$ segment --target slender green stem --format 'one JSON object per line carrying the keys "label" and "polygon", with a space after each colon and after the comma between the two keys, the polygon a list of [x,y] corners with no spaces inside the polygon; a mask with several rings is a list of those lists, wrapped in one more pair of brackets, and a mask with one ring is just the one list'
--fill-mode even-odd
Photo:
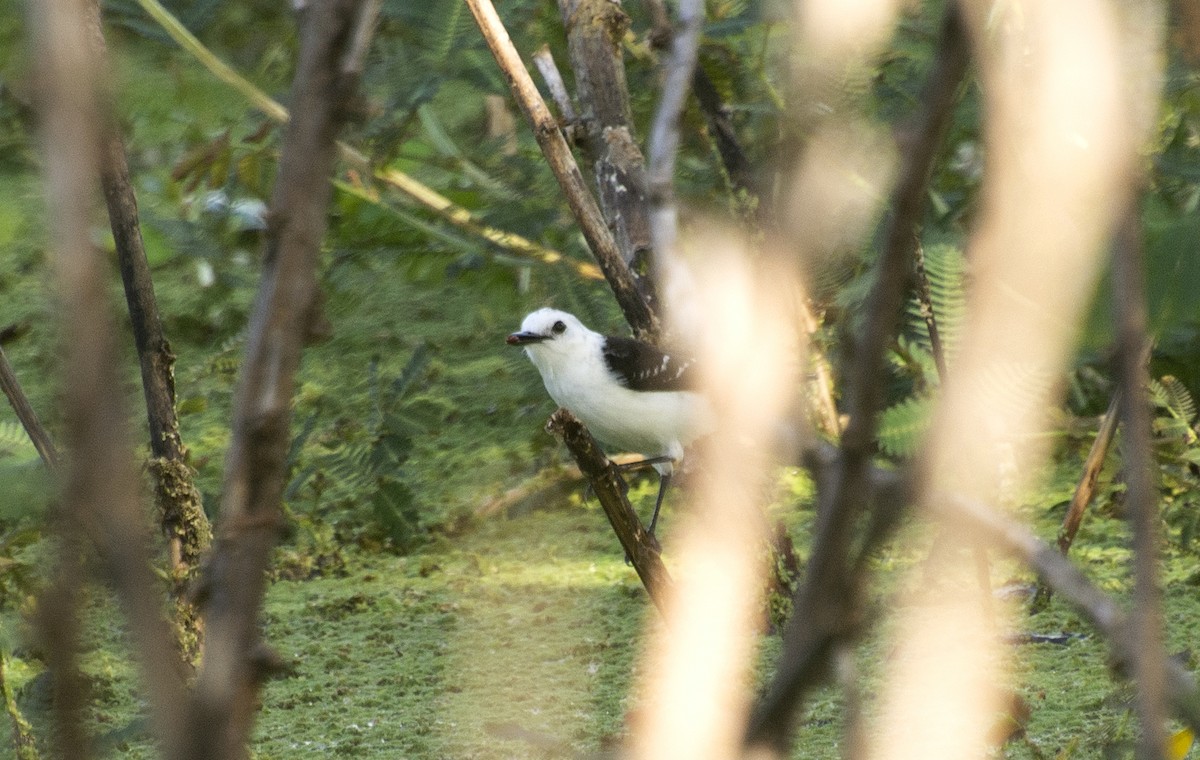
{"label": "slender green stem", "polygon": [[141,6],[167,33],[178,44],[197,59],[200,63],[224,83],[235,89],[272,120],[283,123],[288,120],[288,112],[284,107],[235,71],[206,47],[172,14],[156,0],[137,0]]}
{"label": "slender green stem", "polygon": [[[547,248],[516,234],[486,225],[467,209],[457,204],[405,173],[393,168],[372,168],[365,154],[340,140],[337,146],[343,159],[394,189],[447,222],[523,258],[531,259],[547,264],[571,266],[580,276],[598,280],[603,276],[594,265],[567,257],[557,251]],[[288,110],[229,66],[205,46],[172,14],[156,0],[138,0],[139,4],[163,29],[171,38],[221,81],[240,93],[256,108],[273,121],[285,124],[289,118]],[[384,208],[388,207],[369,193],[356,194],[368,201]]]}

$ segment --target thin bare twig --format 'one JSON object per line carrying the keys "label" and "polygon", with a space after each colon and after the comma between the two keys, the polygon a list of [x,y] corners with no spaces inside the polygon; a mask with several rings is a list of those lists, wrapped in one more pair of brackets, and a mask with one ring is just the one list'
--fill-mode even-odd
{"label": "thin bare twig", "polygon": [[5,395],[46,467],[51,470],[56,470],[58,466],[58,455],[52,439],[33,408],[18,381],[14,370],[2,348],[0,348],[0,389]]}
{"label": "thin bare twig", "polygon": [[661,610],[671,579],[661,559],[661,553],[656,540],[646,531],[625,495],[623,482],[616,467],[607,457],[583,424],[567,410],[559,409],[549,419],[546,426],[549,431],[562,438],[600,502],[620,542],[654,604]]}
{"label": "thin bare twig", "polygon": [[[1136,662],[1140,655],[1141,644],[1131,627],[1139,623],[1123,612],[1120,605],[1097,587],[1056,548],[1040,540],[1027,528],[1005,516],[1001,510],[960,497],[950,497],[930,499],[931,511],[950,522],[964,522],[998,548],[1012,554],[1036,572],[1058,597],[1072,605],[1105,637],[1119,667],[1136,679]],[[1165,691],[1176,715],[1194,731],[1200,732],[1200,692],[1192,674],[1180,663],[1168,658],[1164,664]]]}
{"label": "thin bare twig", "polygon": [[660,331],[659,320],[640,293],[632,273],[604,219],[596,202],[588,190],[577,165],[555,120],[541,97],[490,0],[468,0],[468,4],[483,35],[523,111],[529,120],[540,147],[565,194],[568,203],[627,320],[639,338],[652,340]]}
{"label": "thin bare twig", "polygon": [[736,133],[729,108],[722,98],[716,86],[701,64],[697,63],[694,73],[692,86],[734,194],[738,210],[748,216],[752,214],[758,218],[763,218],[763,211],[770,206],[761,202],[760,193],[752,165]]}
{"label": "thin bare twig", "polygon": [[[1009,517],[1000,509],[958,496],[935,496],[928,501],[931,515],[952,525],[965,524],[997,549],[1012,555],[1039,575],[1040,580],[1091,623],[1108,642],[1118,669],[1129,674],[1137,646],[1129,629],[1130,620],[1117,602],[1097,587],[1073,563],[1054,547],[1038,538],[1030,529]],[[871,511],[873,522],[855,563],[856,574],[865,570],[872,548],[881,544],[898,526],[913,495],[914,477],[910,469],[885,469],[872,465],[869,470],[872,494]],[[1168,659],[1166,663],[1166,692],[1176,716],[1194,730],[1200,733],[1200,691],[1192,674],[1181,663]],[[817,442],[801,452],[800,464],[809,470],[818,484],[834,478],[840,468],[838,450],[827,444]]]}
{"label": "thin bare twig", "polygon": [[563,78],[553,58],[548,45],[544,45],[533,56],[534,63],[546,85],[564,123],[568,127],[577,121],[578,117]]}
{"label": "thin bare twig", "polygon": [[1136,754],[1139,760],[1156,760],[1165,756],[1164,711],[1165,660],[1162,607],[1158,573],[1160,547],[1157,472],[1152,450],[1151,413],[1145,357],[1149,339],[1139,205],[1134,199],[1120,225],[1113,250],[1113,266],[1118,342],[1118,365],[1121,393],[1127,402],[1121,405],[1124,426],[1122,446],[1126,484],[1126,502],[1132,524],[1135,580],[1130,632],[1133,647],[1132,674],[1137,691],[1136,706],[1141,728]]}
{"label": "thin bare twig", "polygon": [[969,47],[956,3],[947,8],[937,55],[921,97],[920,111],[915,115],[914,141],[906,150],[887,225],[885,240],[847,399],[850,418],[841,440],[841,453],[833,482],[820,493],[815,539],[805,581],[796,594],[793,613],[784,631],[784,650],[776,673],[754,711],[747,734],[747,743],[785,749],[793,715],[803,695],[827,673],[834,645],[855,633],[859,592],[849,559],[852,531],[858,515],[870,499],[870,462],[877,415],[882,399],[883,366],[886,349],[896,330],[907,287],[915,245],[914,231],[925,206],[925,190],[934,160],[952,116],[955,94],[966,71]]}
{"label": "thin bare twig", "polygon": [[704,5],[702,0],[680,0],[678,8],[679,22],[670,54],[665,64],[662,95],[650,130],[648,142],[648,185],[651,208],[650,229],[653,246],[660,256],[671,255],[674,250],[677,235],[678,219],[674,190],[674,175],[680,136],[680,123],[689,95],[689,85],[696,69],[699,45],[704,18]]}
{"label": "thin bare twig", "polygon": [[[374,178],[431,212],[444,221],[503,249],[508,253],[537,263],[570,267],[580,277],[595,280],[604,279],[603,273],[592,263],[571,258],[514,233],[484,224],[468,210],[404,173],[391,168],[382,167],[373,171]],[[346,143],[339,143],[342,159],[368,172],[372,171],[366,156]],[[368,202],[379,203],[376,196],[344,184],[340,188],[354,193]]]}

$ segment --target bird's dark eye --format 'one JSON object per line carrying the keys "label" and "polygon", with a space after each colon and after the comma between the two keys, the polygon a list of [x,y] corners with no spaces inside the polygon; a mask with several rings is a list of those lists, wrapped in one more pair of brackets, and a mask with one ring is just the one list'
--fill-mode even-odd
{"label": "bird's dark eye", "polygon": [[552,332],[555,334],[559,334],[563,333],[566,329],[566,324],[560,320],[556,321],[552,327]]}

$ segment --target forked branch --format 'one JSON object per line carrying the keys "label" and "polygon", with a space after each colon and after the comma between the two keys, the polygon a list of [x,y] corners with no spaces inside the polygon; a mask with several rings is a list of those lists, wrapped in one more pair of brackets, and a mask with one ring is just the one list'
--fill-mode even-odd
{"label": "forked branch", "polygon": [[556,121],[540,95],[490,0],[468,0],[468,4],[484,37],[532,128],[536,139],[563,191],[569,206],[590,248],[606,278],[625,317],[639,338],[653,340],[660,330],[659,320],[640,293],[635,280],[618,246],[585,182]]}
{"label": "forked branch", "polygon": [[623,483],[616,467],[607,457],[583,424],[567,410],[559,409],[550,418],[546,426],[549,431],[562,438],[600,502],[612,527],[653,602],[661,609],[671,579],[662,561],[658,543],[645,529],[626,497]]}

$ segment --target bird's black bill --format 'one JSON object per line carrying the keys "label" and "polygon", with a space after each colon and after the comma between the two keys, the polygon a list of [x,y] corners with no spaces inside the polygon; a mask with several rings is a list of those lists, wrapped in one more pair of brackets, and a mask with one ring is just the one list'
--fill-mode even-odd
{"label": "bird's black bill", "polygon": [[548,336],[527,332],[517,332],[507,336],[506,342],[510,345],[522,345],[541,342],[546,340]]}

